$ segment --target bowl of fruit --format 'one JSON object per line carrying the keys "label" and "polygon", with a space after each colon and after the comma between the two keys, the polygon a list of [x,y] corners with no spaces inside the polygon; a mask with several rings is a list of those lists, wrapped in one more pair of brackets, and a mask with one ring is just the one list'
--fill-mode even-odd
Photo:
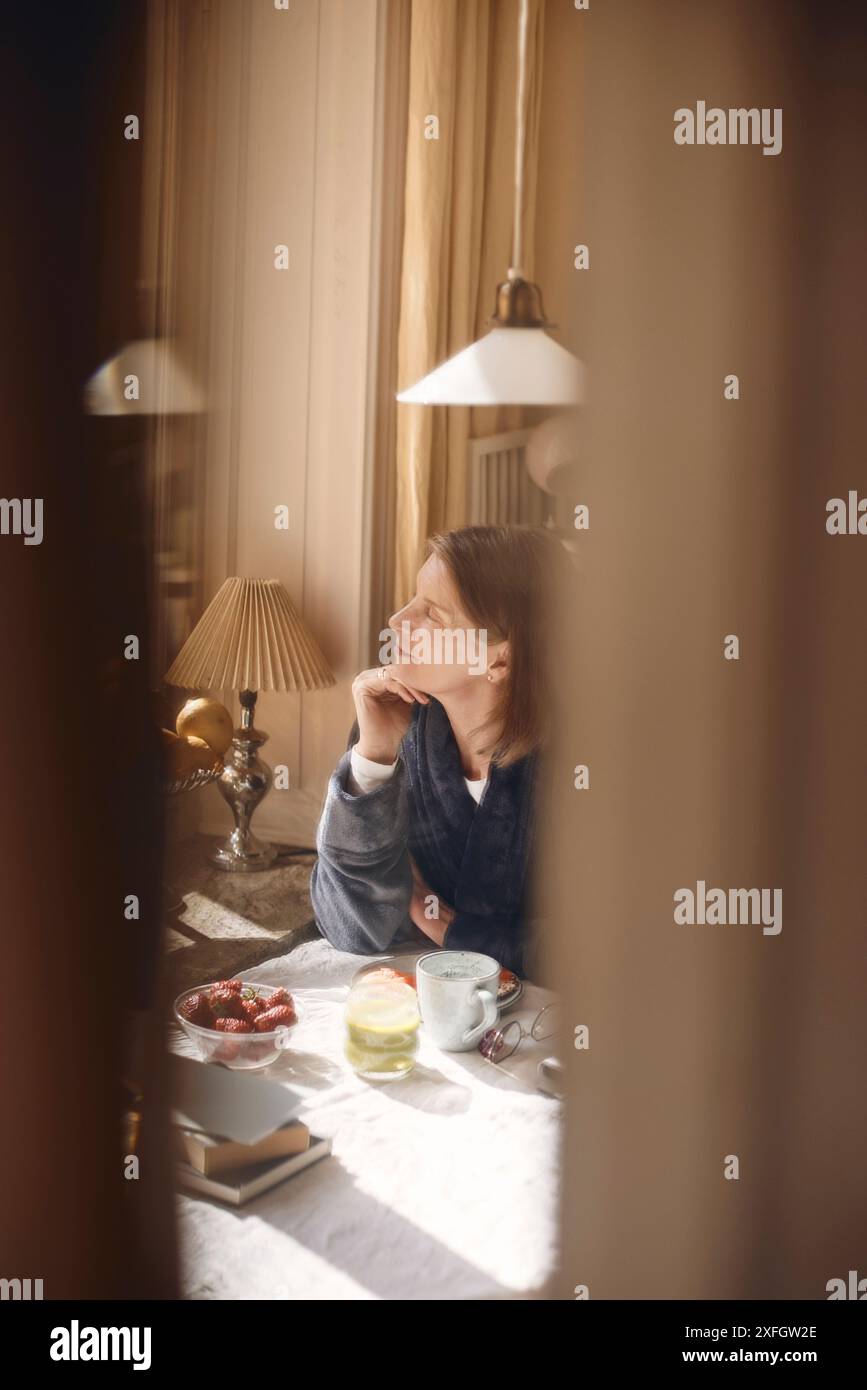
{"label": "bowl of fruit", "polygon": [[[218,701],[206,697],[187,701],[177,716],[174,730],[163,726],[159,731],[163,753],[163,788],[167,795],[175,795],[201,787],[215,780],[223,770],[223,758],[233,740],[233,723],[228,710]],[[160,718],[164,719],[165,702],[161,699],[155,703]]]}
{"label": "bowl of fruit", "polygon": [[175,1020],[196,1047],[203,1061],[220,1063],[232,1070],[253,1070],[268,1066],[288,1047],[292,1028],[297,1021],[297,1012],[291,995],[283,988],[231,979],[189,989],[178,996],[173,1007]]}

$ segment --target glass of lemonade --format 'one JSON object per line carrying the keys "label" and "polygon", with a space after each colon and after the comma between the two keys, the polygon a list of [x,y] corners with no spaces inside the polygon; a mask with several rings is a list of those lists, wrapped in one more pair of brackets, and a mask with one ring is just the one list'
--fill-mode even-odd
{"label": "glass of lemonade", "polygon": [[362,979],[351,990],[345,1006],[346,1036],[344,1050],[346,1060],[360,1078],[373,1081],[388,1081],[404,1077],[412,1071],[418,1050],[420,1017],[416,992],[410,985],[398,980],[366,981]]}

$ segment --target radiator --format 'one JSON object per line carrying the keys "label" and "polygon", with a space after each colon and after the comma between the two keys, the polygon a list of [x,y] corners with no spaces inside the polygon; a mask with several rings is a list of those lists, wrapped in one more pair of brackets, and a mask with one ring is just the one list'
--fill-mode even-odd
{"label": "radiator", "polygon": [[549,510],[547,495],[531,480],[524,465],[524,450],[531,431],[526,429],[468,441],[468,487],[467,508],[469,524],[541,524],[546,520]]}

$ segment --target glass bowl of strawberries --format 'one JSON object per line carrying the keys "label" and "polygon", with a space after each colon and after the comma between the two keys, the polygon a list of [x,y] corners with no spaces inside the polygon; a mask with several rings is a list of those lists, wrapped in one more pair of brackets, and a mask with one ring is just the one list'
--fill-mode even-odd
{"label": "glass bowl of strawberries", "polygon": [[232,979],[199,986],[184,992],[174,1001],[174,1018],[186,1035],[195,1045],[203,1061],[220,1063],[231,1069],[252,1070],[269,1066],[289,1045],[290,1031],[298,1019],[293,997],[283,988]]}

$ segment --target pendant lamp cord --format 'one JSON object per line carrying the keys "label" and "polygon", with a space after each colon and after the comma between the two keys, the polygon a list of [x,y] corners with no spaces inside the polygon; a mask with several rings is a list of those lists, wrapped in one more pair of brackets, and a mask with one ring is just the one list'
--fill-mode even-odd
{"label": "pendant lamp cord", "polygon": [[529,15],[529,0],[519,0],[518,37],[518,60],[516,110],[515,186],[512,265],[509,271],[509,279],[526,278],[522,266],[523,252],[524,155],[526,138],[527,74],[527,50]]}

